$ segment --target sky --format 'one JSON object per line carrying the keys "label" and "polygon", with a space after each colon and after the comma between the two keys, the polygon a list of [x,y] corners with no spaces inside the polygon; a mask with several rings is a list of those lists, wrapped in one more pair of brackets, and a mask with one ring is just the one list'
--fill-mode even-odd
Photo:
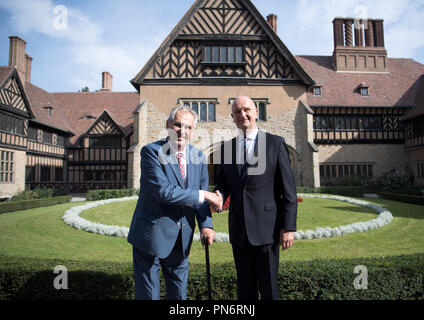
{"label": "sky", "polygon": [[[26,41],[26,52],[33,58],[31,82],[50,92],[75,92],[87,86],[92,92],[101,88],[101,73],[108,70],[113,76],[113,91],[135,91],[130,81],[141,69],[195,1],[192,0],[0,0],[0,65],[7,65],[9,52],[9,35],[19,36]],[[278,35],[293,55],[333,55],[333,35],[332,22],[334,17],[373,18],[384,18],[385,44],[389,58],[410,58],[424,64],[424,0],[251,0],[263,16],[273,13],[278,16]]]}

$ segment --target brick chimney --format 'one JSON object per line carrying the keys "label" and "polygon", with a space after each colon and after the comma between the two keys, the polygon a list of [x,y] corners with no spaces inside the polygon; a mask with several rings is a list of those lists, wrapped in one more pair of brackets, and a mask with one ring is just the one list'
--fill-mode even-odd
{"label": "brick chimney", "polygon": [[100,91],[107,92],[112,92],[112,79],[113,79],[112,75],[108,72],[102,72],[102,87],[100,90]]}
{"label": "brick chimney", "polygon": [[25,71],[26,69],[26,81],[31,82],[31,72],[32,62],[33,58],[30,56],[26,54],[25,53],[25,58],[26,66]]}
{"label": "brick chimney", "polygon": [[334,44],[333,60],[336,71],[359,72],[388,72],[387,59],[387,52],[384,46],[384,31],[382,19],[364,19],[344,18],[338,17],[333,20]]}
{"label": "brick chimney", "polygon": [[277,19],[278,19],[277,15],[273,14],[269,14],[267,17],[267,21],[270,26],[272,27],[275,32],[276,34],[277,32]]}
{"label": "brick chimney", "polygon": [[16,67],[20,78],[23,85],[25,85],[26,74],[27,62],[25,55],[26,55],[25,51],[26,43],[24,40],[16,36],[9,36],[10,41],[9,50],[9,66]]}

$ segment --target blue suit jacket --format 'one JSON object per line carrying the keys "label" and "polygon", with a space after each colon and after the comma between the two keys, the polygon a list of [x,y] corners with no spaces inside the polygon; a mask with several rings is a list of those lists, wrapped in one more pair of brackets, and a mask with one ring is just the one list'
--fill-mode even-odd
{"label": "blue suit jacket", "polygon": [[212,228],[211,212],[207,201],[199,206],[199,190],[208,190],[208,170],[203,152],[190,145],[187,146],[187,186],[184,184],[178,164],[172,159],[169,144],[165,139],[144,146],[141,151],[141,171],[139,199],[134,213],[128,235],[127,240],[141,252],[156,257],[165,258],[169,255],[175,244],[181,225],[183,252],[184,256],[188,256],[192,241],[195,225],[195,216],[196,216],[199,228]]}

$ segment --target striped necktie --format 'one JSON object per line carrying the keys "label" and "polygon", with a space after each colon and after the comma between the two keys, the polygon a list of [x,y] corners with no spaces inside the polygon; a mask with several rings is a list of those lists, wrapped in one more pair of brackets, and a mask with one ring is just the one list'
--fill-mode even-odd
{"label": "striped necktie", "polygon": [[184,156],[183,153],[177,153],[176,158],[177,156],[178,163],[181,173],[183,180],[185,180],[185,170],[184,165],[181,158]]}

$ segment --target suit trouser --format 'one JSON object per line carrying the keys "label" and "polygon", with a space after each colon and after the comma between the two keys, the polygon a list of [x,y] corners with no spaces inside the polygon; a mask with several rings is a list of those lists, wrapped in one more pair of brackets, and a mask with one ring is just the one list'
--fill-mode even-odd
{"label": "suit trouser", "polygon": [[279,259],[279,244],[277,243],[260,246],[253,246],[246,240],[243,245],[232,245],[237,274],[238,298],[240,300],[258,300],[258,288],[262,299],[263,300],[278,300],[278,287],[277,278]]}
{"label": "suit trouser", "polygon": [[169,256],[163,259],[156,257],[144,254],[133,245],[133,261],[136,296],[137,300],[160,300],[160,270],[161,267],[166,287],[166,298],[169,300],[187,300],[187,284],[189,267],[188,256],[184,257],[182,253],[181,231],[175,245]]}

